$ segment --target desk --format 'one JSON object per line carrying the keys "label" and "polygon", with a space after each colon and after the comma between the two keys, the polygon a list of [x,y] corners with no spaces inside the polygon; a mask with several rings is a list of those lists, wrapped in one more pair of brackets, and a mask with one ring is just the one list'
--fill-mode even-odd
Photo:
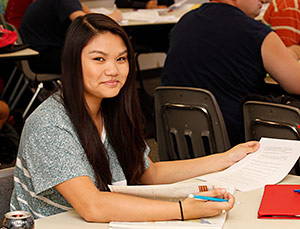
{"label": "desk", "polygon": [[273,79],[274,78],[269,77],[265,77],[264,80],[266,84],[274,85],[278,85],[278,82]]}
{"label": "desk", "polygon": [[[255,191],[245,192],[237,192],[235,196],[236,198],[236,203],[233,209],[228,213],[228,217],[222,229],[265,229],[269,228],[276,229],[291,229],[300,228],[300,220],[290,220],[268,219],[257,219],[257,213],[260,203],[263,192],[263,189],[253,190]],[[86,223],[74,210],[68,212],[59,214],[41,219],[35,221],[36,225],[36,228],[47,229],[53,228],[76,229],[80,229],[84,228],[87,229],[91,229],[95,228],[100,229],[108,228],[108,224],[102,223]],[[289,175],[280,183],[291,184],[300,184],[300,177],[298,176]]]}
{"label": "desk", "polygon": [[38,52],[32,49],[28,48],[18,51],[9,53],[6,53],[0,54],[0,60],[22,60],[27,59],[32,56],[40,54]]}
{"label": "desk", "polygon": [[[157,22],[142,21],[134,20],[129,20],[120,24],[128,35],[137,53],[160,52],[166,53],[168,49],[169,42],[168,37],[170,31],[180,18],[194,6],[194,4],[185,4],[179,8],[175,9],[171,12],[167,12],[165,16],[174,16],[174,20],[161,22],[157,21]],[[84,3],[94,12],[99,12],[97,8],[103,7],[112,12],[112,6],[108,7],[107,8],[107,4],[103,3],[101,5],[101,1],[96,2],[94,1],[88,1]],[[123,8],[120,9],[123,13],[128,12],[133,12],[133,9]]]}
{"label": "desk", "polygon": [[[28,48],[14,52],[0,54],[0,61],[6,60],[10,60],[17,61],[24,60],[28,59],[33,56],[39,55],[39,52],[36,51],[30,48]],[[18,68],[16,64],[11,74],[1,95],[1,99],[4,99],[4,97],[8,90],[10,86]],[[18,100],[17,98],[15,101],[16,102],[13,102],[13,98],[16,92],[15,89],[14,89],[8,101],[8,105],[10,106],[10,110],[13,110]],[[23,74],[21,74],[21,77],[17,80],[16,87],[14,88],[18,88],[19,84],[20,85],[23,78]]]}

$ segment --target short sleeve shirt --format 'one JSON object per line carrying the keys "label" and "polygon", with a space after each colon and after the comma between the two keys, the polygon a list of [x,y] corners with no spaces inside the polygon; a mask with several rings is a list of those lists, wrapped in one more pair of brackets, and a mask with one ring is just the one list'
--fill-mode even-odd
{"label": "short sleeve shirt", "polygon": [[[34,218],[39,218],[59,213],[73,208],[67,201],[54,187],[55,186],[72,178],[80,176],[89,176],[95,184],[95,175],[92,166],[90,165],[78,138],[75,130],[61,102],[59,96],[55,94],[40,105],[26,121],[21,138],[15,172],[15,187],[12,195],[11,204],[11,210],[22,210],[30,212]],[[109,163],[112,176],[112,183],[122,183],[126,184],[126,179],[115,152],[109,142],[104,133],[102,133],[102,140],[109,156]],[[149,167],[150,163],[147,158],[150,149],[147,145],[144,156],[145,169]]]}
{"label": "short sleeve shirt", "polygon": [[77,0],[36,0],[28,7],[23,18],[21,22],[20,29],[20,33],[24,42],[31,45],[31,47],[38,51],[43,51],[49,47],[63,47],[66,32],[71,22],[69,18],[70,14],[76,11],[82,10],[81,3]]}
{"label": "short sleeve shirt", "polygon": [[300,45],[300,0],[273,0],[270,4],[264,15],[264,21],[272,27],[276,32],[286,46],[296,45]]}
{"label": "short sleeve shirt", "polygon": [[221,3],[204,3],[202,6],[185,14],[173,28],[170,34],[170,44],[162,75],[162,84],[166,86],[179,86],[194,87],[206,89],[213,93],[221,109],[227,129],[231,144],[233,146],[244,141],[244,135],[242,113],[241,99],[248,94],[260,94],[264,92],[265,88],[264,78],[267,74],[262,61],[261,48],[262,44],[265,38],[272,30],[264,24],[251,18],[238,8],[229,4]]}

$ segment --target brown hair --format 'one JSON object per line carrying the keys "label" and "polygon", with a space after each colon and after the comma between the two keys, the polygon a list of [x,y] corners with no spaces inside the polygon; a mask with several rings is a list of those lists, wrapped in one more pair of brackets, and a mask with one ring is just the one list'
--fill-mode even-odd
{"label": "brown hair", "polygon": [[142,117],[135,84],[135,65],[134,52],[129,39],[126,33],[117,23],[107,16],[100,14],[88,14],[74,20],[71,24],[68,30],[62,55],[62,97],[64,105],[73,124],[76,130],[80,141],[90,163],[94,170],[98,187],[102,190],[108,190],[107,185],[112,183],[112,177],[109,166],[109,161],[107,152],[101,140],[95,125],[87,110],[87,105],[84,96],[84,88],[81,61],[81,54],[82,50],[93,37],[100,34],[108,31],[121,37],[127,47],[129,66],[129,72],[126,83],[120,91],[118,95],[112,98],[106,98],[102,100],[100,111],[103,118],[107,136],[109,142],[116,153],[120,164],[126,177],[128,184],[137,184],[144,170],[144,153],[146,146],[144,140],[143,132]]}

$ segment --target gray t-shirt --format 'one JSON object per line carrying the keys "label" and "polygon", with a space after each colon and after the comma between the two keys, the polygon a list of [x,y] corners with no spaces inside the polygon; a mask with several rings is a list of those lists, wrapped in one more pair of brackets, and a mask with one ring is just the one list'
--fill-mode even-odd
{"label": "gray t-shirt", "polygon": [[[18,155],[16,163],[14,189],[11,200],[11,211],[21,210],[30,212],[35,219],[63,212],[73,208],[67,201],[67,200],[53,187],[72,178],[80,176],[89,176],[95,185],[95,176],[94,171],[90,165],[78,138],[75,130],[58,95],[59,94],[55,94],[42,103],[30,116],[26,121],[21,137]],[[101,139],[109,155],[109,161],[113,184],[118,183],[126,184],[126,179],[115,152],[109,143],[104,130]],[[150,163],[147,158],[150,151],[148,145],[144,154],[145,168],[149,167]]]}

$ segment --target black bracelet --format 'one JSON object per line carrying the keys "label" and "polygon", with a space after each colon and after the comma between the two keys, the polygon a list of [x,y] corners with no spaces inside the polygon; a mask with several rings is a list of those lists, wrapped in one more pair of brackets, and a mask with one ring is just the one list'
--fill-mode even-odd
{"label": "black bracelet", "polygon": [[179,205],[181,214],[181,220],[184,221],[184,218],[182,205],[181,201],[179,201]]}

